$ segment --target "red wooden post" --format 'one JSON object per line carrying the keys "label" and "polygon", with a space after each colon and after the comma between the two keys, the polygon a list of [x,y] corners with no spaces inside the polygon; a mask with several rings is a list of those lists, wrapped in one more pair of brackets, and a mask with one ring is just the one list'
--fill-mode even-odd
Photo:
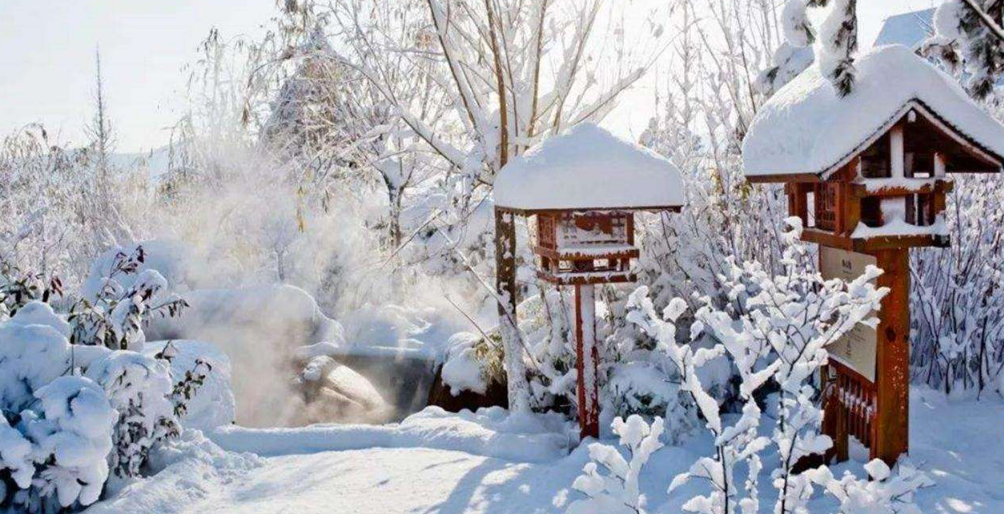
{"label": "red wooden post", "polygon": [[894,465],[900,454],[908,452],[909,374],[909,350],[910,316],[909,291],[910,287],[909,248],[896,248],[874,252],[879,266],[885,271],[877,280],[878,286],[891,288],[889,294],[883,299],[879,319],[877,353],[876,358],[879,371],[876,376],[877,408],[875,438],[870,446],[872,458],[880,458],[890,465]]}
{"label": "red wooden post", "polygon": [[574,285],[575,318],[576,366],[578,376],[577,385],[578,413],[581,438],[591,437],[598,438],[599,432],[598,383],[597,377],[598,367],[598,352],[595,341],[595,302],[593,285]]}

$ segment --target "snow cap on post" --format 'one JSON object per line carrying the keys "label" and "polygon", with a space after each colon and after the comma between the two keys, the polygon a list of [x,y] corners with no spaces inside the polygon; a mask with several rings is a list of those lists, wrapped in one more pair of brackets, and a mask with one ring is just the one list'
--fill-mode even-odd
{"label": "snow cap on post", "polygon": [[856,156],[913,110],[930,119],[963,142],[968,152],[976,154],[987,167],[986,171],[999,171],[1004,154],[1004,128],[972,100],[956,81],[902,45],[877,47],[856,60],[858,74],[853,92],[841,98],[816,63],[778,91],[760,110],[751,125],[742,148],[744,172],[748,180],[763,182],[792,180],[799,176],[821,175],[824,179]]}
{"label": "snow cap on post", "polygon": [[592,123],[583,123],[559,136],[551,137],[510,162],[498,174],[494,187],[495,207],[528,214],[544,211],[568,210],[678,210],[685,202],[684,187],[680,172],[671,162],[648,149],[621,139]]}

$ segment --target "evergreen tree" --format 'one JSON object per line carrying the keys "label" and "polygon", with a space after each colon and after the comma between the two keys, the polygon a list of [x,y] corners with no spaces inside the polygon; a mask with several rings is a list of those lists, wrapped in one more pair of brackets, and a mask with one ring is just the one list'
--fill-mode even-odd
{"label": "evergreen tree", "polygon": [[935,14],[934,23],[937,32],[923,44],[922,51],[926,55],[939,58],[954,71],[962,64],[968,76],[966,85],[973,96],[983,98],[990,94],[1004,71],[1004,31],[1000,28],[1004,18],[1004,0],[948,0],[938,8]]}

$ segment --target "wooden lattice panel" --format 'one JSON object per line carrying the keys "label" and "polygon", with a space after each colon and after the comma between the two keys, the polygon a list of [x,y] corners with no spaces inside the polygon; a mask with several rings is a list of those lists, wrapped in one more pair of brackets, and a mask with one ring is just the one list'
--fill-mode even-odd
{"label": "wooden lattice panel", "polygon": [[640,252],[634,247],[633,226],[633,214],[623,212],[590,212],[580,213],[564,212],[538,216],[538,243],[535,247],[535,253],[540,257],[539,278],[561,285],[582,285],[608,283],[629,282],[635,279],[630,270],[631,259],[637,258]]}
{"label": "wooden lattice panel", "polygon": [[824,391],[825,431],[834,441],[833,450],[841,461],[847,458],[847,436],[853,436],[862,444],[871,449],[876,437],[877,423],[877,388],[875,384],[856,372],[832,359],[828,365],[828,378]]}

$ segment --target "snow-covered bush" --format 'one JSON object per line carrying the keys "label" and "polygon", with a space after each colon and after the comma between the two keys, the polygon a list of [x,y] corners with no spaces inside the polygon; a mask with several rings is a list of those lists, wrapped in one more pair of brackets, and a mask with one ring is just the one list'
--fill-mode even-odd
{"label": "snow-covered bush", "polygon": [[[0,407],[4,413],[0,429],[0,504],[29,512],[47,512],[87,505],[99,499],[112,470],[119,479],[138,476],[148,459],[152,448],[180,431],[176,409],[184,410],[185,400],[175,403],[175,387],[167,361],[125,350],[110,350],[101,345],[71,344],[69,340],[76,328],[44,302],[36,300],[22,305],[10,319],[0,322]],[[185,385],[189,397],[201,383],[200,374],[180,381],[193,380],[198,383]],[[134,331],[141,341],[142,330],[137,326]]]}
{"label": "snow-covered bush", "polygon": [[39,300],[43,302],[48,302],[52,296],[63,296],[62,284],[58,277],[48,278],[39,273],[25,273],[10,263],[0,260],[0,322],[16,314],[18,310],[26,304],[35,300]]}
{"label": "snow-covered bush", "polygon": [[28,511],[45,511],[51,509],[51,497],[62,507],[93,504],[100,496],[109,472],[107,457],[113,446],[112,435],[118,416],[101,387],[85,377],[62,376],[36,391],[33,395],[40,401],[40,408],[21,411],[19,424],[28,440],[32,442],[32,454],[36,467],[36,473],[29,488],[14,492],[13,504],[24,506]]}
{"label": "snow-covered bush", "polygon": [[933,482],[927,475],[905,462],[897,464],[898,473],[894,478],[890,469],[883,461],[876,459],[864,465],[869,478],[861,479],[848,472],[840,479],[835,478],[830,470],[825,466],[807,471],[806,474],[814,484],[820,485],[827,494],[834,497],[839,503],[838,514],[921,514],[922,512],[913,502],[913,493],[922,488],[932,486]]}
{"label": "snow-covered bush", "polygon": [[[794,471],[803,457],[822,453],[832,445],[829,438],[820,434],[822,415],[818,405],[819,391],[812,385],[817,371],[827,360],[826,347],[860,323],[873,325],[878,322],[873,316],[887,290],[877,288],[870,282],[882,272],[873,266],[850,284],[839,279],[825,280],[815,272],[805,245],[799,241],[802,226],[798,218],[789,218],[790,229],[783,233],[783,274],[773,276],[758,262],[731,263],[730,274],[720,277],[731,301],[725,309],[718,308],[712,300],[705,297],[690,328],[690,343],[678,343],[675,324],[687,307],[684,301],[676,298],[658,315],[645,287],[640,288],[630,297],[628,318],[657,340],[679,370],[683,390],[690,394],[715,438],[713,456],[700,459],[690,470],[673,480],[671,490],[694,478],[707,479],[712,485],[709,495],[692,498],[684,507],[688,511],[706,513],[729,512],[737,507],[745,512],[758,512],[757,476],[762,465],[758,454],[769,445],[777,450],[779,462],[772,476],[774,487],[779,490],[775,513],[801,512],[812,493],[808,476]],[[717,400],[703,387],[698,370],[711,361],[726,356],[738,374],[742,413],[736,423],[725,427]],[[767,385],[780,393],[779,412],[770,438],[757,435],[762,415],[755,396]],[[747,464],[747,477],[741,490],[733,475],[739,464]],[[704,336],[717,342],[710,348],[693,346]]]}
{"label": "snow-covered bush", "polygon": [[203,341],[173,340],[147,343],[144,348],[144,354],[169,363],[174,384],[170,398],[174,406],[174,411],[183,427],[204,430],[231,424],[235,421],[236,411],[236,404],[231,385],[231,363],[227,355],[215,344]]}
{"label": "snow-covered bush", "polygon": [[[140,349],[145,341],[143,326],[154,316],[178,316],[187,305],[184,300],[171,296],[162,299],[160,294],[167,286],[167,282],[157,270],[149,269],[137,271],[146,258],[142,247],[138,247],[131,253],[118,252],[106,277],[101,278],[101,286],[92,299],[80,299],[74,304],[69,320],[73,327],[71,342],[75,344],[104,346],[113,349]],[[128,286],[123,286],[118,279],[123,276],[129,276]]]}
{"label": "snow-covered bush", "polygon": [[952,249],[923,249],[911,253],[911,313],[913,323],[911,337],[911,369],[913,378],[948,393],[993,391],[1004,375],[1004,235],[1000,228],[1004,222],[1004,182],[998,177],[964,177],[958,177],[946,218],[953,245]]}
{"label": "snow-covered bush", "polygon": [[465,390],[484,395],[487,391],[489,384],[504,380],[504,372],[502,368],[501,341],[497,335],[488,334],[487,337],[469,333],[458,333],[451,337],[448,343],[442,368],[442,378],[444,383],[450,387],[452,394],[456,395]]}
{"label": "snow-covered bush", "polygon": [[615,447],[593,442],[589,447],[591,462],[585,465],[582,475],[575,479],[572,487],[584,494],[586,498],[573,501],[566,510],[566,514],[645,514],[645,496],[640,493],[639,479],[642,469],[653,453],[664,446],[660,439],[664,429],[663,420],[657,417],[650,425],[636,414],[625,420],[618,417],[613,421],[612,428],[614,433],[619,436],[619,443],[627,449],[628,455],[627,460]]}
{"label": "snow-covered bush", "polygon": [[[50,511],[78,503],[84,505],[95,502],[102,491],[109,470],[107,457],[112,448],[112,435],[118,416],[101,387],[88,378],[71,375],[76,355],[66,338],[67,326],[46,304],[34,302],[26,305],[11,319],[0,324],[0,402],[5,420],[0,430],[0,460],[0,477],[4,485],[1,503],[29,511]],[[83,362],[100,356],[105,350],[78,355]]]}
{"label": "snow-covered bush", "polygon": [[142,466],[147,460],[152,447],[177,434],[180,429],[175,412],[175,403],[171,401],[174,387],[167,361],[154,359],[133,351],[117,350],[88,366],[85,375],[103,388],[111,405],[120,415],[114,431],[114,451],[109,456],[111,467],[118,477],[138,477]]}

